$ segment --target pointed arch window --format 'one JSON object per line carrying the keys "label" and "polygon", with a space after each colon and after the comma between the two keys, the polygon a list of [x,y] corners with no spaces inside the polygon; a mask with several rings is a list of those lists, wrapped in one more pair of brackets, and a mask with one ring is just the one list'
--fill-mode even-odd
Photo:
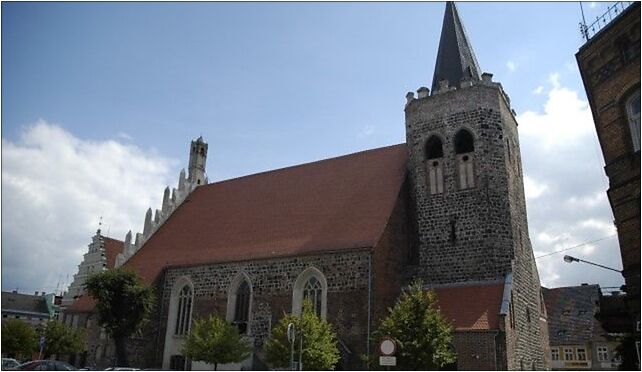
{"label": "pointed arch window", "polygon": [[302,272],[297,279],[294,285],[293,292],[293,314],[300,315],[302,311],[303,300],[307,299],[311,302],[313,309],[318,316],[325,318],[327,310],[327,283],[323,274],[318,269],[311,267]]}
{"label": "pointed arch window", "polygon": [[240,285],[237,291],[233,324],[235,324],[239,330],[239,334],[243,334],[247,333],[248,328],[250,297],[250,291],[249,284],[244,280]]}
{"label": "pointed arch window", "polygon": [[474,140],[472,134],[468,131],[462,128],[455,136],[455,147],[457,168],[459,188],[461,190],[472,188],[475,184],[474,173]]}
{"label": "pointed arch window", "polygon": [[441,140],[436,136],[432,135],[426,143],[426,150],[425,148],[426,160],[427,184],[430,194],[438,194],[443,193],[443,148]]}
{"label": "pointed arch window", "polygon": [[640,151],[640,112],[641,108],[640,92],[639,90],[626,100],[626,109],[629,126],[631,136],[633,151],[635,152]]}
{"label": "pointed arch window", "polygon": [[189,331],[191,323],[191,315],[193,295],[192,289],[189,285],[185,285],[180,291],[178,296],[178,300],[174,334],[179,336],[186,335]]}

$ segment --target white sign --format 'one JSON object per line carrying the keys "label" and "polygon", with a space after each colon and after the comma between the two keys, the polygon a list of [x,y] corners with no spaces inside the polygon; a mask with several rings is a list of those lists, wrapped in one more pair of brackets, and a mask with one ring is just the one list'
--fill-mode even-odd
{"label": "white sign", "polygon": [[379,364],[382,366],[396,366],[396,357],[392,356],[380,356],[379,360]]}
{"label": "white sign", "polygon": [[382,355],[386,356],[390,356],[394,354],[396,348],[395,344],[393,340],[389,338],[386,338],[381,341],[380,346],[380,350]]}

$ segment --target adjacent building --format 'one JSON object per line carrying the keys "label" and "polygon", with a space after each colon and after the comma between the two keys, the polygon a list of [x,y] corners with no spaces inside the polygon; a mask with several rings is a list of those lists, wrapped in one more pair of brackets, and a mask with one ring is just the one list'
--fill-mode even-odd
{"label": "adjacent building", "polygon": [[[55,296],[51,293],[48,297],[44,292],[41,295],[38,291],[33,295],[19,293],[16,291],[8,292],[2,291],[2,319],[18,319],[36,327],[44,324],[51,319],[55,318],[56,311],[53,302]],[[48,304],[49,300],[53,304]]]}
{"label": "adjacent building", "polygon": [[619,2],[610,6],[605,14],[590,25],[584,25],[583,29],[586,42],[577,53],[576,57],[593,116],[595,125],[605,162],[605,171],[609,181],[608,195],[617,229],[626,285],[628,307],[633,315],[630,330],[636,334],[639,359],[640,322],[640,141],[640,2]]}

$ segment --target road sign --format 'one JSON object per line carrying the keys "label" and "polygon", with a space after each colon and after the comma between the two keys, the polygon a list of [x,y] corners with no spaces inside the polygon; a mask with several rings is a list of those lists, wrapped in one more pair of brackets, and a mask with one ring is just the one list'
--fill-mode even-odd
{"label": "road sign", "polygon": [[287,337],[289,342],[292,343],[295,341],[295,327],[293,323],[289,323],[288,325],[287,332]]}
{"label": "road sign", "polygon": [[396,345],[394,341],[389,337],[384,337],[380,343],[380,348],[379,346],[380,351],[383,356],[390,356],[394,354],[396,350]]}
{"label": "road sign", "polygon": [[396,357],[392,356],[380,356],[379,359],[379,364],[382,366],[396,366]]}
{"label": "road sign", "polygon": [[46,340],[44,336],[41,336],[39,340],[39,347],[42,348],[43,348],[46,343]]}

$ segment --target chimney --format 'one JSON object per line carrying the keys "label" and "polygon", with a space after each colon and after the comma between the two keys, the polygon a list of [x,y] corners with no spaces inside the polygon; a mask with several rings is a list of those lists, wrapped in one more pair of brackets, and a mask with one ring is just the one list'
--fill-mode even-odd
{"label": "chimney", "polygon": [[581,286],[588,286],[588,283],[581,283]]}
{"label": "chimney", "polygon": [[39,295],[39,292],[37,291],[35,291],[34,295],[37,296]]}

